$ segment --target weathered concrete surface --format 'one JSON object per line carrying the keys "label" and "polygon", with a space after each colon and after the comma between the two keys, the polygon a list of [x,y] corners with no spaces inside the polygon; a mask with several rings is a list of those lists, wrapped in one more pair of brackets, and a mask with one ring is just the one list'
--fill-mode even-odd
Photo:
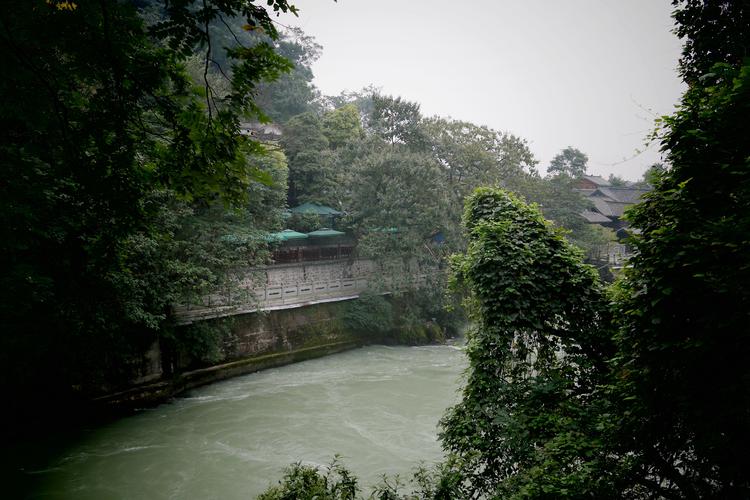
{"label": "weathered concrete surface", "polygon": [[156,403],[187,389],[225,378],[352,348],[375,340],[352,334],[343,325],[342,312],[346,302],[358,298],[363,291],[379,293],[420,287],[427,279],[415,266],[398,261],[386,263],[360,259],[299,263],[250,269],[239,290],[206,297],[201,303],[174,308],[180,328],[190,328],[195,322],[210,326],[211,322],[224,322],[230,332],[217,348],[222,358],[211,364],[192,359],[190,354],[180,351],[179,346],[161,345],[156,341],[144,355],[138,366],[134,366],[131,387],[99,397],[97,401],[106,406],[142,406]]}

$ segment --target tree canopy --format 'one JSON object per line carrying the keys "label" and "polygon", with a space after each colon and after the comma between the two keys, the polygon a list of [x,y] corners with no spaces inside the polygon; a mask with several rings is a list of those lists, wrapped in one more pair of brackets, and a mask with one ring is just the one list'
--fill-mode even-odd
{"label": "tree canopy", "polygon": [[588,156],[584,153],[577,149],[570,146],[563,150],[553,158],[547,170],[550,175],[566,175],[575,179],[579,178],[586,174],[588,166]]}
{"label": "tree canopy", "polygon": [[635,448],[634,464],[651,470],[654,477],[676,498],[741,498],[750,494],[745,451],[750,442],[747,426],[750,416],[748,323],[750,319],[750,241],[748,237],[750,196],[750,146],[746,140],[750,110],[750,65],[745,57],[750,39],[747,2],[684,2],[676,2],[677,33],[686,40],[680,68],[689,86],[676,113],[664,119],[661,140],[668,159],[668,168],[655,169],[648,175],[655,188],[628,216],[640,233],[633,241],[638,251],[620,286],[617,314],[620,319],[615,369],[623,376],[613,389],[625,408],[618,422],[623,442]]}
{"label": "tree canopy", "polygon": [[442,422],[444,449],[459,456],[466,482],[463,498],[480,496],[510,498],[575,497],[587,494],[598,498],[613,495],[602,464],[595,461],[599,454],[597,423],[602,407],[595,397],[606,373],[602,365],[610,348],[606,294],[593,269],[582,264],[580,253],[535,209],[503,190],[479,189],[467,199],[464,222],[470,240],[466,255],[453,258],[454,282],[471,290],[470,311],[475,326],[468,335],[467,353],[471,364],[461,403],[451,409]]}
{"label": "tree canopy", "polygon": [[[46,402],[112,387],[137,371],[139,357],[158,335],[168,337],[168,318],[177,290],[205,290],[225,279],[224,272],[239,259],[262,262],[264,245],[232,243],[219,237],[241,228],[251,191],[284,179],[285,160],[280,157],[275,165],[256,161],[263,147],[239,133],[240,119],[263,116],[255,100],[261,80],[273,80],[292,67],[267,41],[248,46],[216,47],[215,28],[225,19],[242,17],[246,31],[262,30],[271,39],[277,38],[272,12],[296,11],[284,0],[272,0],[265,6],[239,0],[202,2],[172,1],[162,4],[107,1],[94,3],[33,0],[0,12],[3,70],[0,149],[6,182],[0,186],[1,247],[3,268],[0,311],[2,315],[3,387],[10,390],[11,406],[29,393]],[[203,67],[199,81],[191,80],[186,65],[198,55]],[[222,76],[213,57],[223,51],[230,64]],[[251,227],[244,236],[244,242],[259,242]],[[216,78],[229,79],[220,93]],[[198,223],[209,218],[217,224]]]}
{"label": "tree canopy", "polygon": [[[631,242],[638,250],[608,298],[572,253],[563,265],[548,257],[559,244],[542,233],[539,215],[502,192],[480,191],[468,199],[466,220],[470,246],[465,256],[456,259],[457,277],[471,288],[477,326],[469,341],[471,371],[462,402],[444,419],[444,445],[467,463],[466,492],[506,498],[744,498],[750,493],[746,469],[750,414],[748,348],[750,243],[747,237],[750,169],[746,118],[750,113],[750,64],[735,55],[750,31],[735,22],[747,16],[746,3],[675,1],[679,35],[687,39],[680,68],[689,86],[675,115],[663,118],[660,138],[669,165],[652,169],[647,176],[655,188],[627,215],[637,232]],[[564,304],[570,295],[587,300],[569,309],[598,324],[593,328],[568,316]],[[558,272],[586,290],[564,293],[566,284],[548,280]],[[553,355],[543,355],[551,342]],[[733,40],[725,47],[727,32]]]}

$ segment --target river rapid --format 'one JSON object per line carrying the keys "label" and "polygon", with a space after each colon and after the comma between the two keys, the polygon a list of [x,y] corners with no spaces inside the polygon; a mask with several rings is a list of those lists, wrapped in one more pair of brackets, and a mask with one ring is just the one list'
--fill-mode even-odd
{"label": "river rapid", "polygon": [[31,487],[24,495],[31,498],[76,499],[251,499],[281,478],[283,469],[292,462],[320,465],[328,464],[335,454],[340,454],[342,462],[358,476],[365,493],[384,473],[406,476],[421,461],[429,465],[440,459],[441,451],[437,436],[437,424],[445,409],[459,401],[459,388],[467,359],[459,346],[448,345],[419,347],[371,346],[212,384],[192,391],[168,403],[83,432],[43,464],[15,464]]}

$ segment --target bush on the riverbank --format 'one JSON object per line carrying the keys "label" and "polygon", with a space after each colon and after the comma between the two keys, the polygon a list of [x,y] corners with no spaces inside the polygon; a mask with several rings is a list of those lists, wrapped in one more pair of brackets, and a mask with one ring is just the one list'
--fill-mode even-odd
{"label": "bush on the riverbank", "polygon": [[162,342],[163,351],[172,351],[165,357],[172,357],[177,364],[186,368],[218,363],[226,358],[225,345],[226,341],[232,337],[232,326],[235,320],[231,317],[207,321],[203,321],[165,331]]}
{"label": "bush on the riverbank", "polygon": [[391,304],[383,295],[362,294],[358,299],[349,301],[345,303],[342,319],[346,328],[354,332],[384,334],[393,328],[393,309]]}
{"label": "bush on the riverbank", "polygon": [[421,345],[445,342],[446,336],[441,326],[430,321],[415,321],[392,331],[388,339],[400,345]]}
{"label": "bush on the riverbank", "polygon": [[356,478],[351,472],[338,462],[338,457],[323,470],[317,467],[297,463],[290,466],[285,472],[284,476],[277,486],[272,487],[257,497],[258,500],[354,500],[359,489]]}
{"label": "bush on the riverbank", "polygon": [[408,345],[421,345],[445,342],[447,338],[456,337],[463,319],[459,311],[447,311],[442,308],[442,300],[436,307],[416,292],[394,296],[374,295],[363,295],[358,299],[344,303],[342,317],[345,328],[361,335],[366,335],[369,341],[378,340],[387,344]]}
{"label": "bush on the riverbank", "polygon": [[405,482],[398,476],[383,476],[380,483],[374,486],[367,497],[358,496],[361,490],[356,477],[335,457],[330,465],[323,468],[297,463],[288,467],[278,485],[271,487],[257,497],[257,500],[354,500],[358,498],[373,500],[453,500],[461,498],[461,487],[463,477],[455,459],[437,464],[431,468],[421,465],[415,469],[409,480]]}

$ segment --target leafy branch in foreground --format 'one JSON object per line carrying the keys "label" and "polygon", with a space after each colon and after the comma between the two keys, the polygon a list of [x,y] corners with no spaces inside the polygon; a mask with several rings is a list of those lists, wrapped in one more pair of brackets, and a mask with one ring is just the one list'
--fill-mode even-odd
{"label": "leafy branch in foreground", "polygon": [[468,498],[477,495],[508,498],[564,497],[591,492],[602,498],[613,494],[601,444],[600,420],[608,405],[596,396],[607,372],[604,361],[610,348],[606,292],[592,268],[581,263],[581,255],[541,214],[536,207],[527,205],[505,190],[481,188],[468,198],[463,222],[470,238],[466,255],[453,257],[454,287],[465,286],[470,292],[469,307],[475,327],[469,332],[467,350],[470,366],[462,401],[448,412],[442,422],[442,438],[445,450],[462,458],[466,484],[463,494]]}
{"label": "leafy branch in foreground", "polygon": [[354,500],[359,489],[356,478],[340,463],[338,455],[323,471],[317,467],[299,463],[293,464],[288,468],[277,486],[271,487],[256,498],[260,500]]}
{"label": "leafy branch in foreground", "polygon": [[[323,468],[297,463],[288,467],[278,485],[268,488],[265,492],[258,496],[256,500],[352,500],[365,497],[357,496],[360,491],[356,478],[340,461],[337,455],[329,465]],[[460,498],[460,486],[464,478],[459,471],[458,464],[454,459],[430,468],[420,464],[415,470],[409,481],[405,483],[399,476],[390,477],[384,474],[379,483],[373,487],[368,500],[451,500]]]}
{"label": "leafy branch in foreground", "polygon": [[[170,299],[175,292],[168,276],[197,277],[187,287],[201,287],[202,276],[218,273],[218,259],[204,268],[179,269],[180,226],[200,222],[190,214],[208,213],[215,206],[229,207],[233,214],[245,209],[250,192],[269,177],[256,159],[264,153],[258,144],[239,134],[240,119],[260,114],[254,100],[259,80],[274,78],[291,67],[288,62],[263,45],[233,49],[230,96],[219,96],[210,88],[202,88],[189,78],[185,64],[196,50],[209,58],[216,53],[208,26],[224,17],[245,16],[249,28],[261,28],[272,37],[276,32],[265,6],[241,0],[162,3],[161,20],[148,27],[133,3],[108,0],[97,2],[63,2],[31,0],[0,11],[0,69],[4,75],[0,87],[4,103],[0,112],[0,153],[5,181],[0,184],[0,313],[4,328],[0,341],[3,369],[0,385],[10,391],[11,406],[23,413],[32,393],[35,401],[69,399],[71,395],[89,395],[134,376],[139,360],[168,321]],[[273,11],[293,10],[285,0],[272,0],[268,4]]]}
{"label": "leafy branch in foreground", "polygon": [[618,325],[612,396],[621,408],[615,427],[621,447],[631,450],[632,468],[641,470],[671,498],[747,498],[750,494],[747,450],[750,446],[750,366],[750,232],[750,149],[748,121],[750,114],[750,61],[746,50],[750,43],[750,6],[748,2],[677,1],[678,34],[686,39],[680,70],[689,86],[675,114],[663,120],[662,147],[668,155],[668,168],[653,171],[654,190],[628,214],[633,226],[641,232],[633,241],[638,251],[619,286],[616,306]]}

